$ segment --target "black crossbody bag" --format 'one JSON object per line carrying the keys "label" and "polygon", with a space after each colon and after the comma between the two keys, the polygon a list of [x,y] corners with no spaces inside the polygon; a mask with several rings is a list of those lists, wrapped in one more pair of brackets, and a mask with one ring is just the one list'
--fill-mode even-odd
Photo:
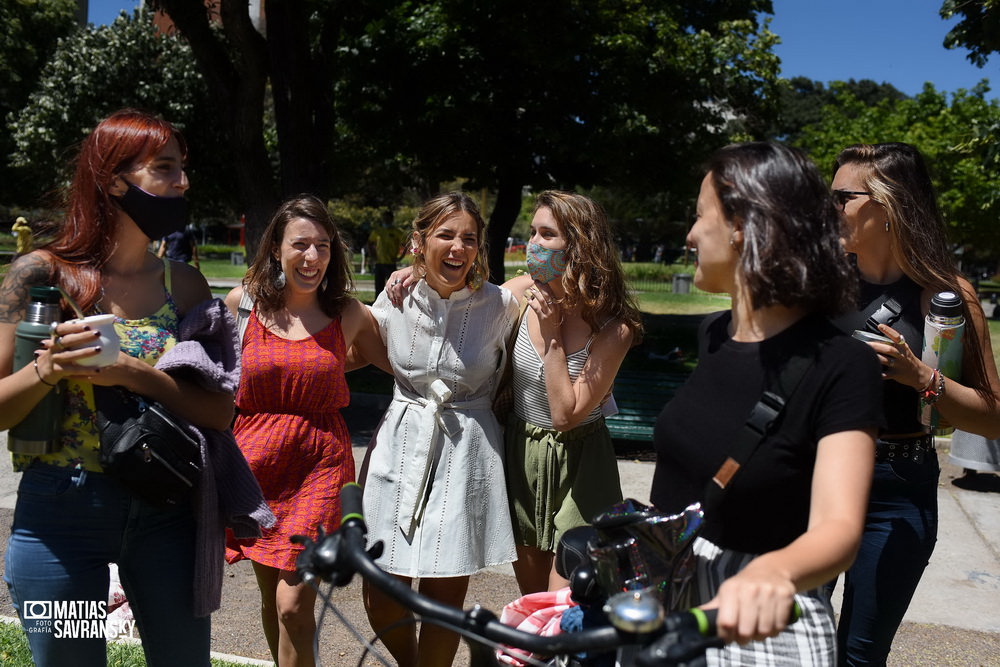
{"label": "black crossbody bag", "polygon": [[173,415],[160,404],[120,387],[95,387],[96,420],[100,435],[100,462],[105,473],[117,479],[135,495],[158,507],[176,506],[189,501],[199,481],[202,467],[200,444]]}

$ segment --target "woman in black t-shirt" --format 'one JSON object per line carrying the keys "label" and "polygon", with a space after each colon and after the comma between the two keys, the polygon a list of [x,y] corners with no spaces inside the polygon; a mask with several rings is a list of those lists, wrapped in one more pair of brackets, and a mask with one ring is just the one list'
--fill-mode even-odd
{"label": "woman in black t-shirt", "polygon": [[[832,188],[845,222],[844,248],[854,256],[861,287],[856,308],[836,322],[843,330],[864,329],[868,314],[891,297],[900,305],[898,322],[879,328],[894,344],[871,343],[884,365],[884,409],[886,423],[876,442],[876,463],[862,544],[855,562],[845,576],[844,599],[838,631],[840,663],[847,665],[885,664],[894,637],[936,543],[939,465],[933,439],[919,419],[922,404],[932,404],[951,425],[990,438],[1000,437],[1000,382],[994,362],[985,315],[972,285],[958,274],[925,163],[915,147],[902,143],[848,146],[837,158]],[[965,322],[961,378],[946,378],[921,360],[923,323],[932,296],[943,290],[962,294]]]}
{"label": "woman in black t-shirt", "polygon": [[[703,498],[706,485],[727,457],[752,408],[765,390],[774,386],[791,356],[807,355],[812,361],[775,425],[728,485],[720,504],[707,512],[705,530],[695,543],[698,566],[696,603],[719,608],[718,625],[723,639],[741,644],[709,651],[709,663],[773,664],[775,660],[793,664],[830,665],[834,660],[833,612],[820,586],[851,565],[860,539],[874,452],[874,433],[879,425],[881,392],[877,357],[861,343],[837,331],[826,318],[850,308],[853,302],[854,275],[840,245],[840,223],[836,208],[817,169],[797,151],[777,144],[755,143],[727,146],[712,157],[698,197],[696,221],[687,238],[688,246],[699,253],[694,283],[705,291],[730,293],[732,310],[707,318],[701,329],[699,363],[690,379],[659,417],[654,436],[658,456],[651,497],[657,508],[672,512]],[[786,626],[794,598],[804,615],[796,624]]]}

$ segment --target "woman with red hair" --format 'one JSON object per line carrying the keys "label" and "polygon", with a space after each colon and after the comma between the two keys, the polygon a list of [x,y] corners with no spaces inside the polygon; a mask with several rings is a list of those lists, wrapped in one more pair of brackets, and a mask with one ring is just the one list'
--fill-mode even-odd
{"label": "woman with red hair", "polygon": [[[4,573],[37,665],[105,665],[104,619],[109,585],[108,562],[116,562],[140,632],[148,665],[209,665],[210,618],[194,612],[195,519],[190,502],[164,510],[132,495],[116,480],[104,474],[99,461],[99,436],[95,421],[95,386],[121,386],[158,402],[197,428],[227,430],[233,414],[233,394],[209,390],[153,367],[178,340],[180,318],[212,295],[203,276],[191,266],[163,261],[148,251],[149,242],[184,226],[186,219],[185,141],[172,125],[142,111],[122,110],[102,121],[83,143],[69,190],[65,220],[50,243],[14,261],[0,288],[0,430],[16,425],[50,392],[62,391],[66,402],[53,452],[42,454],[13,454],[14,468],[22,473]],[[70,320],[74,314],[63,307],[62,320],[35,354],[35,362],[13,370],[15,327],[26,314],[31,286],[60,285],[86,313],[113,313],[122,348],[113,364],[99,368],[86,364],[86,358],[100,353],[94,330]],[[77,619],[75,624],[60,623],[57,619]]]}

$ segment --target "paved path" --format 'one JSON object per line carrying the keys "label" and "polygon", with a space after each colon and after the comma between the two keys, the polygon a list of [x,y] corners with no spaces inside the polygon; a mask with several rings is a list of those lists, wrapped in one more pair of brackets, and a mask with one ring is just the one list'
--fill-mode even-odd
{"label": "paved path", "polygon": [[[962,471],[947,463],[947,440],[943,440],[940,455],[943,471],[939,488],[940,522],[938,545],[907,614],[889,662],[890,666],[917,665],[1000,665],[1000,476],[983,474],[980,479],[981,491],[964,489],[951,483]],[[268,658],[257,615],[258,598],[252,571],[245,562],[227,569],[222,609],[213,616],[213,650],[258,659]],[[509,565],[474,576],[466,602],[479,602],[495,611],[517,594]],[[356,664],[360,653],[354,641],[338,622],[328,619],[321,638],[323,665]],[[373,425],[370,415],[378,412],[378,403],[385,397],[357,397],[355,418],[346,410],[359,463]],[[653,468],[652,463],[620,461],[619,466],[625,495],[647,503]],[[19,477],[6,464],[0,465],[0,538],[5,546]],[[333,593],[339,609],[364,633],[369,632],[360,603],[360,588],[356,581],[350,587]],[[0,616],[13,615],[4,589],[0,593]],[[6,432],[0,435],[0,448],[4,447]]]}

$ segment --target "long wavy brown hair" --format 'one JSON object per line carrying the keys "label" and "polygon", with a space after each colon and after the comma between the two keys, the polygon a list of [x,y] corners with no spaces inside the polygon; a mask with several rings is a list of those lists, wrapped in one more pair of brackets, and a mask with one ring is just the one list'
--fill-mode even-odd
{"label": "long wavy brown hair", "polygon": [[264,232],[254,258],[245,275],[243,285],[262,312],[274,313],[284,307],[285,297],[283,286],[279,286],[278,279],[282,269],[278,258],[286,227],[295,219],[305,219],[319,225],[329,236],[331,241],[330,260],[324,275],[323,283],[317,292],[317,296],[321,310],[329,317],[337,317],[352,298],[353,282],[347,258],[348,250],[337,227],[323,202],[314,196],[301,193],[284,201],[272,217]]}
{"label": "long wavy brown hair", "polygon": [[866,190],[871,193],[870,198],[885,209],[892,239],[891,250],[894,259],[906,275],[926,291],[963,291],[963,312],[967,323],[963,336],[963,357],[970,362],[974,377],[961,380],[994,406],[1000,400],[989,388],[985,364],[993,362],[983,358],[979,333],[971,323],[972,309],[979,309],[978,315],[984,318],[978,296],[959,282],[960,275],[948,246],[947,229],[939,210],[929,171],[921,154],[914,146],[899,141],[876,144],[858,144],[847,147],[838,155],[833,172],[848,163],[857,167]]}
{"label": "long wavy brown hair", "polygon": [[540,193],[536,199],[534,212],[546,207],[552,214],[566,238],[566,269],[560,281],[565,293],[561,303],[569,309],[580,305],[582,317],[595,333],[611,318],[626,324],[633,334],[633,345],[641,341],[643,329],[640,311],[628,288],[606,213],[598,203],[582,195],[561,191],[551,190]]}
{"label": "long wavy brown hair", "polygon": [[116,249],[115,240],[120,209],[109,193],[117,177],[134,169],[160,152],[172,137],[177,139],[183,157],[187,157],[187,145],[179,131],[168,122],[147,112],[134,109],[124,109],[114,113],[100,123],[82,143],[75,165],[74,176],[65,194],[65,218],[55,231],[52,241],[41,248],[53,257],[51,278],[71,295],[85,312],[92,310],[101,299],[101,271]]}

